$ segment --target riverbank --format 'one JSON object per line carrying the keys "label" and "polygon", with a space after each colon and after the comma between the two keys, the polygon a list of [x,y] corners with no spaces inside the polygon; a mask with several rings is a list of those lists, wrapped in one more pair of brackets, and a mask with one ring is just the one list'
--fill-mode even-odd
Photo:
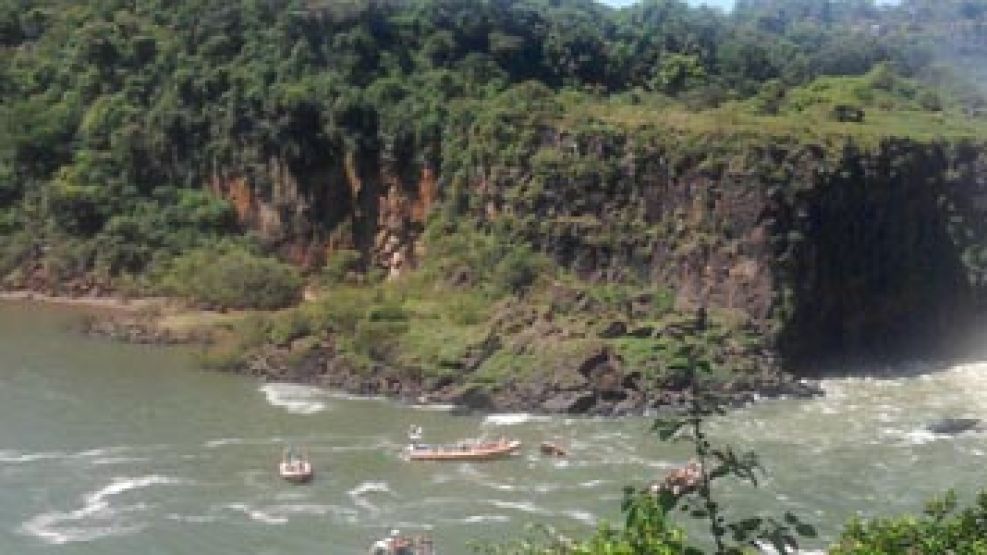
{"label": "riverbank", "polygon": [[25,290],[0,291],[0,302],[38,303],[51,306],[78,309],[84,312],[79,329],[83,334],[131,343],[167,345],[184,344],[208,344],[212,339],[213,332],[224,324],[242,317],[243,313],[230,311],[224,312],[200,310],[189,307],[179,300],[162,297],[131,297],[84,295],[61,295]]}
{"label": "riverbank", "polygon": [[[80,329],[84,334],[133,343],[166,345],[193,344],[200,346],[199,363],[210,369],[250,376],[268,381],[314,385],[356,395],[382,396],[413,404],[453,405],[476,411],[621,416],[684,406],[689,399],[685,383],[675,379],[675,366],[683,363],[675,348],[704,335],[687,316],[671,313],[663,321],[644,326],[618,319],[605,323],[593,334],[585,322],[569,322],[563,327],[557,315],[538,310],[537,298],[503,304],[486,325],[471,324],[478,332],[464,350],[451,354],[431,368],[421,362],[409,364],[412,347],[394,338],[380,337],[372,352],[388,352],[388,357],[364,357],[352,346],[360,331],[348,336],[341,326],[312,327],[298,323],[302,313],[310,315],[321,302],[331,304],[333,313],[343,309],[340,291],[312,297],[297,308],[279,311],[217,311],[197,309],[174,299],[157,298],[129,299],[41,295],[20,291],[0,295],[1,299],[97,309],[85,318]],[[707,387],[725,395],[737,407],[764,397],[811,397],[822,393],[817,385],[780,373],[767,351],[749,347],[745,350],[717,351],[716,359],[721,367],[733,365],[756,369],[739,374],[719,372],[709,378]],[[405,317],[407,327],[431,326],[427,333],[462,335],[462,328],[451,322],[437,322],[421,315]],[[671,351],[663,358],[634,360],[632,355],[643,347]],[[379,313],[372,300],[361,311]],[[700,348],[717,347],[717,342],[708,339]]]}
{"label": "riverbank", "polygon": [[132,312],[144,309],[155,304],[163,301],[163,299],[150,298],[130,299],[118,297],[94,296],[61,296],[27,290],[11,290],[9,291],[0,291],[0,301],[14,302],[14,301],[42,303],[57,306],[68,306],[102,310],[116,312]]}

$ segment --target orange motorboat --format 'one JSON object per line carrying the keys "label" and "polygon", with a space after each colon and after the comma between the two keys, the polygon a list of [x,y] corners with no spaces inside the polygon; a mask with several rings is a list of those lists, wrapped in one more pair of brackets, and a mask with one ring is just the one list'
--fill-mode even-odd
{"label": "orange motorboat", "polygon": [[517,452],[521,446],[521,442],[517,440],[509,440],[502,438],[495,441],[466,441],[448,445],[411,444],[407,449],[408,460],[419,461],[480,461],[497,459],[507,457]]}

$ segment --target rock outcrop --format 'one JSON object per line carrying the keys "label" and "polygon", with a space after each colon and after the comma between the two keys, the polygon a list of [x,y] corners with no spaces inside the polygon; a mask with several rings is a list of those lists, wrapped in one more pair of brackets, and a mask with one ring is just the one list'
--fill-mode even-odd
{"label": "rock outcrop", "polygon": [[265,172],[251,180],[237,173],[231,175],[217,174],[211,179],[210,190],[231,201],[241,225],[256,232],[265,241],[280,250],[285,257],[300,265],[314,267],[321,265],[331,253],[343,249],[357,250],[363,254],[369,267],[383,269],[393,276],[415,266],[420,254],[419,240],[428,214],[438,198],[438,182],[435,170],[427,165],[422,166],[385,160],[367,155],[347,154],[329,158],[315,166],[295,167],[284,160],[272,159]]}
{"label": "rock outcrop", "polygon": [[[802,375],[815,376],[828,369],[918,357],[959,355],[963,333],[981,318],[987,276],[987,151],[980,145],[887,140],[863,148],[848,141],[842,146],[708,136],[679,137],[657,129],[624,130],[598,126],[576,131],[543,130],[538,140],[526,145],[490,144],[486,163],[457,159],[456,144],[445,145],[441,163],[421,164],[376,153],[350,153],[327,160],[318,167],[294,167],[272,160],[268,173],[272,186],[267,190],[238,177],[216,177],[212,188],[233,202],[243,224],[253,228],[299,263],[318,264],[334,249],[356,248],[368,264],[396,276],[428,256],[421,241],[426,218],[433,207],[457,205],[453,212],[482,226],[492,226],[544,253],[589,282],[643,280],[666,287],[676,308],[685,312],[700,306],[736,315],[736,320],[764,340],[755,357]],[[612,320],[592,331],[601,339],[659,337],[676,331]],[[605,402],[620,405],[630,398],[613,387],[619,375],[593,375],[590,389],[613,397]],[[571,390],[559,390],[541,401],[561,410],[589,403]],[[469,283],[468,274],[449,281]]]}

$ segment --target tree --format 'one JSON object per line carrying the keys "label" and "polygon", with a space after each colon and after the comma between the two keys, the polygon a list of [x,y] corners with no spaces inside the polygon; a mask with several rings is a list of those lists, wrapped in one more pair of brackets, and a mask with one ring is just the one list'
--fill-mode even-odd
{"label": "tree", "polygon": [[[712,371],[711,363],[699,356],[697,347],[695,343],[685,346],[681,356],[687,363],[682,369],[690,394],[688,408],[683,416],[657,419],[653,428],[662,441],[687,441],[692,443],[700,476],[696,488],[678,493],[665,489],[658,491],[660,507],[667,514],[678,507],[694,518],[706,520],[716,555],[741,555],[745,549],[763,542],[770,544],[780,553],[789,553],[798,548],[797,536],[814,537],[816,533],[813,527],[804,523],[794,514],[787,512],[782,520],[760,516],[745,516],[728,522],[724,510],[713,489],[715,482],[723,478],[732,477],[757,485],[757,472],[763,469],[755,452],[738,453],[729,445],[718,446],[712,443],[705,429],[706,420],[713,416],[724,414],[727,403],[720,395],[703,387],[703,377]],[[706,330],[706,311],[701,307],[697,312],[693,336],[700,339]]]}

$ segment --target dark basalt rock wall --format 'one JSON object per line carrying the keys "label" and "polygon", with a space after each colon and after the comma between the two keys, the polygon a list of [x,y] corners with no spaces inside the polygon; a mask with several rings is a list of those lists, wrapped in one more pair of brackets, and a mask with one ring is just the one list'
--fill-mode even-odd
{"label": "dark basalt rock wall", "polygon": [[359,248],[369,263],[395,273],[411,268],[426,252],[419,243],[428,212],[436,205],[456,205],[455,217],[468,218],[479,227],[495,227],[545,253],[587,280],[650,279],[674,292],[677,308],[690,309],[700,305],[732,312],[777,351],[785,368],[808,376],[853,365],[958,354],[959,341],[982,315],[987,258],[987,156],[982,144],[928,144],[893,139],[864,149],[849,142],[840,147],[710,137],[682,136],[656,129],[629,132],[600,126],[577,132],[542,131],[531,145],[490,145],[490,153],[511,152],[511,159],[453,160],[427,167],[366,155],[341,157],[338,163],[319,172],[291,171],[273,164],[274,194],[239,193],[235,181],[214,185],[233,199],[244,222],[277,237],[297,260],[318,260],[336,248]]}
{"label": "dark basalt rock wall", "polygon": [[691,147],[658,139],[633,143],[621,137],[560,137],[554,142],[564,161],[546,173],[535,160],[529,181],[488,195],[516,220],[525,238],[589,277],[618,278],[645,270],[653,280],[672,286],[682,309],[699,304],[741,312],[776,346],[785,368],[808,375],[862,365],[891,363],[913,358],[962,356],[965,337],[978,326],[983,309],[987,239],[987,157],[982,147],[969,144],[933,144],[888,140],[866,150],[849,143],[836,150],[804,145],[755,145],[744,148]]}
{"label": "dark basalt rock wall", "polygon": [[367,267],[377,267],[396,274],[415,265],[417,254],[415,248],[428,214],[436,200],[438,192],[435,172],[430,166],[387,158],[376,152],[364,153],[335,153],[316,163],[300,166],[276,159],[271,160],[262,180],[251,181],[236,171],[214,176],[210,184],[212,190],[232,203],[242,226],[258,233],[261,238],[295,263],[310,267],[319,267],[333,251],[351,249],[363,253]]}
{"label": "dark basalt rock wall", "polygon": [[987,168],[982,151],[971,148],[889,141],[871,153],[847,147],[837,162],[817,174],[809,187],[776,200],[776,235],[781,237],[776,277],[786,294],[785,321],[777,343],[787,362],[800,369],[818,370],[843,364],[895,362],[904,359],[960,355],[964,337],[976,328],[982,312],[984,275],[979,254],[986,244],[984,232]]}

